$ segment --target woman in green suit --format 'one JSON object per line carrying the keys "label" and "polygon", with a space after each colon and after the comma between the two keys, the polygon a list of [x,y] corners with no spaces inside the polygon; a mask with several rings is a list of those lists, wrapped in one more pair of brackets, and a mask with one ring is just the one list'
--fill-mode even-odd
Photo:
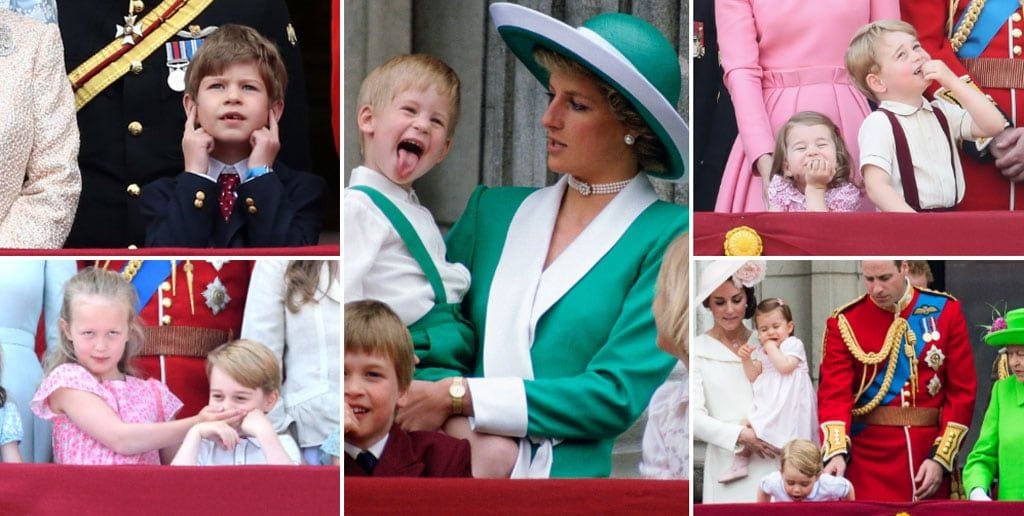
{"label": "woman in green suit", "polygon": [[[967,458],[963,473],[963,483],[970,500],[990,500],[994,498],[1000,500],[1024,500],[1024,470],[1019,466],[1024,459],[1024,307],[1006,312],[1002,325],[998,320],[993,324],[993,330],[985,336],[985,342],[991,346],[1004,347],[1011,375],[998,381],[993,384],[990,402],[985,414],[978,439]],[[992,492],[991,487],[998,478],[996,493]]]}
{"label": "woman in green suit", "polygon": [[478,348],[473,379],[448,378],[412,389],[398,419],[407,428],[435,428],[454,414],[469,416],[475,432],[513,438],[514,478],[597,477],[610,475],[613,440],[640,416],[655,390],[671,371],[676,359],[659,351],[651,307],[656,279],[665,248],[689,227],[686,207],[659,201],[647,177],[682,179],[688,130],[675,108],[681,89],[680,61],[671,44],[652,25],[632,16],[615,13],[597,15],[578,29],[521,6],[498,3],[490,6],[491,17],[509,48],[548,89],[550,103],[540,122],[548,132],[547,167],[562,177],[546,189],[478,187],[447,239],[449,260],[465,264],[472,273],[472,286],[463,301],[463,312],[477,329]]}

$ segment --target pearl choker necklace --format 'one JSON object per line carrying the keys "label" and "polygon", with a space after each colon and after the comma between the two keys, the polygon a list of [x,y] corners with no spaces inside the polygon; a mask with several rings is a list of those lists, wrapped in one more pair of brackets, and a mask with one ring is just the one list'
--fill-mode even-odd
{"label": "pearl choker necklace", "polygon": [[578,180],[569,174],[568,181],[568,185],[579,193],[584,196],[596,195],[613,194],[617,193],[623,190],[633,179],[629,179],[610,183],[598,184],[592,184]]}

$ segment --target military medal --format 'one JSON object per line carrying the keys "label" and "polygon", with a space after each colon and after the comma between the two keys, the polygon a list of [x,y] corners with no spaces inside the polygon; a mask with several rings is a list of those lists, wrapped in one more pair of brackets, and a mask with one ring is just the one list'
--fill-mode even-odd
{"label": "military medal", "polygon": [[167,83],[170,89],[179,93],[184,91],[186,86],[185,81],[185,77],[188,66],[195,52],[203,43],[204,39],[192,39],[167,42],[165,45],[168,73]]}
{"label": "military medal", "polygon": [[694,21],[693,34],[691,50],[691,57],[698,59],[704,57],[706,50],[704,43],[704,22]]}
{"label": "military medal", "polygon": [[226,290],[219,277],[215,277],[213,281],[208,284],[202,295],[206,300],[206,304],[215,316],[224,309],[231,299]]}
{"label": "military medal", "polygon": [[931,341],[935,341],[939,340],[940,336],[941,336],[937,328],[937,323],[934,317],[930,317],[929,320],[932,328],[931,335]]}
{"label": "military medal", "polygon": [[116,30],[115,37],[123,38],[123,44],[128,45],[134,45],[136,42],[135,38],[137,37],[141,39],[143,36],[143,24],[140,22],[136,23],[137,18],[135,14],[130,14],[124,17],[125,25],[116,25]]}
{"label": "military medal", "polygon": [[933,344],[927,352],[925,356],[925,361],[929,367],[936,371],[941,367],[944,362],[945,357],[943,352]]}
{"label": "military medal", "polygon": [[927,386],[927,390],[929,394],[933,397],[937,395],[941,388],[941,382],[937,376],[933,376],[929,382]]}
{"label": "military medal", "polygon": [[922,338],[926,344],[931,342],[932,338],[927,318],[922,318],[921,321],[923,328]]}

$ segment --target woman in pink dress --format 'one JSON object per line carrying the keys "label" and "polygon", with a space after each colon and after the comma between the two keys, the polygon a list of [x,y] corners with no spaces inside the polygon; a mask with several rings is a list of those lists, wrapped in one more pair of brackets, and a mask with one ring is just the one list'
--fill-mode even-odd
{"label": "woman in pink dress", "polygon": [[[716,15],[724,80],[734,102],[739,133],[724,172],[716,206],[718,212],[765,211],[765,182],[770,172],[775,133],[794,113],[807,110],[820,112],[830,117],[840,128],[852,156],[859,156],[857,134],[861,123],[870,111],[866,100],[849,81],[844,65],[844,55],[850,39],[858,28],[874,20],[899,18],[898,0],[870,0],[866,1],[826,0],[811,2],[800,0],[716,0]],[[851,168],[851,180],[858,185],[862,184],[859,168],[855,162]]]}

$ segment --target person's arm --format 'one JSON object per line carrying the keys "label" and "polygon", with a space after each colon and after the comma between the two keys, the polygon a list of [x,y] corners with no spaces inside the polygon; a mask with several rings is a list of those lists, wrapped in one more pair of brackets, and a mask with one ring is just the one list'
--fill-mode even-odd
{"label": "person's arm", "polygon": [[835,176],[836,172],[835,163],[830,163],[821,157],[807,161],[804,172],[806,184],[805,191],[805,211],[824,212],[828,211],[826,204],[826,192],[829,184]]}
{"label": "person's arm", "polygon": [[61,248],[71,228],[80,195],[82,184],[78,161],[79,138],[74,99],[65,71],[63,45],[56,25],[48,24],[28,33],[19,34],[16,27],[14,37],[18,45],[30,48],[18,52],[30,53],[34,68],[28,76],[12,80],[24,82],[17,88],[30,93],[6,99],[7,104],[26,102],[28,110],[23,114],[31,119],[25,123],[23,129],[29,131],[23,144],[30,148],[25,163],[6,163],[10,167],[19,167],[16,184],[8,187],[19,189],[18,195],[0,222],[0,243],[5,247],[32,248]]}
{"label": "person's arm", "polygon": [[837,317],[830,317],[827,321],[820,370],[820,377],[817,395],[818,416],[822,432],[819,439],[823,444],[823,462],[827,465],[823,473],[844,476],[846,459],[850,454],[848,432],[852,419],[854,378],[860,368],[842,340]]}
{"label": "person's arm", "polygon": [[[963,485],[966,492],[970,494],[972,500],[978,500],[991,499],[987,494],[999,468],[999,436],[1000,414],[1003,386],[1004,382],[1016,382],[1016,378],[1009,378],[995,383],[991,391],[991,397],[983,419],[982,425],[976,442],[967,457],[963,470]],[[979,489],[984,498],[974,492]]]}
{"label": "person's arm", "polygon": [[218,200],[219,188],[217,183],[209,180],[207,176],[189,172],[183,172],[174,177],[163,177],[144,186],[141,195],[141,212],[146,223],[146,245],[150,247],[168,246],[177,247],[207,247],[214,229],[215,217],[220,217]]}
{"label": "person's arm", "polygon": [[[791,354],[789,348],[784,352],[781,348],[778,342],[769,340],[764,343],[764,352],[775,368],[783,375],[789,374],[795,370],[801,361],[799,357]],[[788,347],[788,344],[782,343]],[[798,345],[802,346],[802,342]]]}
{"label": "person's arm", "polygon": [[854,487],[851,482],[849,485],[849,490],[847,496],[843,498],[843,501],[855,501],[855,491]]}
{"label": "person's arm", "polygon": [[253,438],[259,443],[264,454],[268,465],[291,465],[295,464],[284,448],[269,419],[261,410],[257,409],[249,412],[243,420],[241,426],[242,433]]}
{"label": "person's arm", "polygon": [[957,77],[943,61],[934,59],[922,65],[922,73],[925,79],[938,81],[945,88],[957,99],[963,109],[970,114],[972,120],[970,131],[974,138],[991,137],[1000,133],[1006,127],[1007,122],[1000,111],[996,107],[981,91]]}
{"label": "person's arm", "polygon": [[12,441],[0,446],[0,462],[7,463],[19,463],[23,462],[19,448],[19,441]]}
{"label": "person's arm", "polygon": [[[241,338],[253,340],[263,344],[272,351],[277,358],[282,379],[286,374],[284,359],[286,346],[300,343],[287,343],[286,324],[285,273],[289,264],[288,260],[258,260],[254,266],[245,305],[240,334]],[[284,392],[268,414],[277,431],[284,431],[293,420],[285,411]],[[303,349],[315,351],[313,347]]]}
{"label": "person's arm", "polygon": [[744,344],[739,348],[738,353],[741,359],[741,363],[745,374],[748,380],[753,383],[762,372],[763,366],[761,362],[752,358],[753,348],[748,344]]}
{"label": "person's arm", "polygon": [[771,500],[769,494],[764,491],[762,487],[758,487],[757,494],[756,503],[769,503]]}
{"label": "person's arm", "polygon": [[942,365],[935,373],[942,382],[943,403],[940,412],[939,428],[941,433],[942,444],[936,444],[928,454],[947,472],[952,472],[954,468],[954,460],[967,433],[972,420],[976,397],[976,376],[968,331],[960,303],[950,297],[936,322],[941,329],[943,340],[940,345],[946,357]]}
{"label": "person's arm", "polygon": [[71,421],[91,437],[116,453],[123,455],[134,455],[174,445],[180,442],[188,430],[196,423],[211,419],[224,420],[242,417],[239,413],[222,412],[218,414],[205,410],[198,415],[185,419],[155,423],[125,423],[97,394],[70,388],[60,388],[49,395],[50,410],[57,414],[66,414]]}
{"label": "person's arm", "polygon": [[889,182],[889,174],[875,165],[867,164],[862,167],[866,191],[868,196],[880,211],[887,212],[905,212],[914,213],[915,211],[906,202],[900,194],[896,192]]}
{"label": "person's arm", "polygon": [[234,208],[241,216],[243,221],[244,241],[247,246],[257,247],[305,246],[318,244],[323,219],[323,203],[326,184],[324,178],[290,168],[278,161],[274,171],[242,183],[238,188],[238,197]]}

